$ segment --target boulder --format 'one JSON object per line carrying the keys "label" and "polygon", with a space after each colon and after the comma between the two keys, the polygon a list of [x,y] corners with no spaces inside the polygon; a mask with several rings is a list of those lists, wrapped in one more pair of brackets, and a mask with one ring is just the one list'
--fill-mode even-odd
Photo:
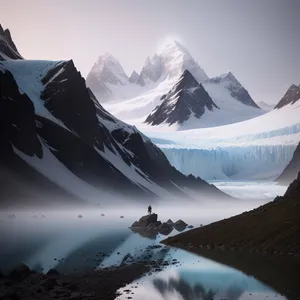
{"label": "boulder", "polygon": [[193,225],[189,225],[189,226],[186,227],[190,229],[194,228],[194,226]]}
{"label": "boulder", "polygon": [[79,213],[78,218],[82,218],[84,217],[80,214]]}
{"label": "boulder", "polygon": [[130,226],[133,227],[139,227],[139,223],[140,222],[136,221]]}
{"label": "boulder", "polygon": [[166,235],[167,235],[173,230],[173,226],[172,226],[166,222],[163,223],[157,228],[159,233]]}
{"label": "boulder", "polygon": [[158,222],[157,221],[158,215],[156,214],[148,214],[150,215],[146,215],[140,218],[138,222],[134,222],[132,225],[132,227],[139,227],[146,228],[149,224],[154,223]]}
{"label": "boulder", "polygon": [[124,218],[125,217],[121,215],[120,218]]}
{"label": "boulder", "polygon": [[172,226],[174,226],[174,223],[170,218],[166,223]]}
{"label": "boulder", "polygon": [[187,224],[183,221],[181,220],[179,220],[174,223],[174,228],[179,231],[180,231],[184,230],[187,226],[189,224]]}
{"label": "boulder", "polygon": [[160,225],[161,225],[161,221],[158,221],[154,223],[150,223],[147,227],[148,230],[157,230]]}

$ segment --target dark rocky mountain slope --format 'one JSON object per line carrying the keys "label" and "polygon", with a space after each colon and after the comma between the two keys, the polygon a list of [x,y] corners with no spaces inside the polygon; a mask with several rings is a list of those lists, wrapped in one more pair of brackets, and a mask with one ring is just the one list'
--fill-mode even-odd
{"label": "dark rocky mountain slope", "polygon": [[294,84],[292,84],[287,91],[283,97],[274,108],[275,109],[279,109],[289,104],[293,104],[296,102],[300,99],[300,85],[298,86]]}
{"label": "dark rocky mountain slope", "polygon": [[153,112],[148,116],[145,122],[152,125],[158,125],[162,123],[166,123],[170,125],[176,123],[180,124],[192,117],[199,119],[205,112],[205,108],[211,111],[214,109],[218,109],[217,105],[215,104],[201,84],[198,83],[191,73],[187,70],[185,70],[175,85],[167,94],[162,96],[162,104],[155,108]]}
{"label": "dark rocky mountain slope", "polygon": [[[138,201],[160,199],[173,199],[179,196],[189,198],[184,192],[185,187],[199,192],[199,196],[228,197],[215,187],[198,178],[191,176],[186,177],[171,166],[162,151],[134,127],[126,124],[109,114],[98,102],[94,95],[85,85],[85,81],[75,67],[72,60],[59,62],[47,61],[16,60],[13,52],[0,62],[0,80],[1,84],[0,119],[0,163],[2,168],[1,176],[5,177],[5,174],[19,174],[16,178],[9,176],[0,184],[6,187],[5,197],[1,197],[1,203],[10,203],[14,202],[11,198],[20,199],[25,191],[13,189],[17,179],[22,187],[27,186],[28,178],[34,178],[27,187],[31,192],[40,195],[38,203],[50,198],[45,195],[56,193],[60,199],[73,198],[77,201],[97,203],[124,198]],[[6,45],[6,49],[11,47],[5,38]]]}
{"label": "dark rocky mountain slope", "polygon": [[291,183],[284,196],[275,198],[274,201],[268,203],[248,212],[195,229],[167,239],[164,242],[169,245],[176,245],[185,247],[188,245],[198,248],[205,248],[218,250],[235,250],[249,252],[256,252],[274,254],[291,254],[300,255],[300,242],[299,238],[300,234],[300,173],[298,173],[298,177]]}

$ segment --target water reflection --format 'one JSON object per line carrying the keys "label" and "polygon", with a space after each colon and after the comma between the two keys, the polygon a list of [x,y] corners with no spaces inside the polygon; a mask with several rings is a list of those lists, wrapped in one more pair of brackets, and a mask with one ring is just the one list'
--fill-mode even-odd
{"label": "water reflection", "polygon": [[[189,263],[185,263],[176,267],[171,266],[164,271],[157,274],[153,274],[145,276],[120,290],[120,293],[130,290],[135,294],[131,295],[133,300],[211,300],[251,300],[272,299],[281,300],[286,299],[271,288],[263,284],[252,277],[250,277],[238,271],[205,259],[200,257],[194,257],[194,261],[191,265],[192,259],[189,253],[186,253]],[[126,293],[121,295],[116,299],[127,299]]]}
{"label": "water reflection", "polygon": [[[163,246],[159,242],[167,237],[161,233],[139,230],[131,231],[128,227],[137,217],[129,218],[126,214],[124,219],[119,219],[120,214],[101,216],[97,214],[88,216],[80,211],[82,218],[77,217],[79,213],[75,213],[68,215],[64,214],[60,216],[47,214],[45,218],[32,218],[30,213],[22,219],[18,213],[17,218],[8,218],[1,224],[0,233],[0,243],[5,246],[0,248],[0,267],[3,272],[21,261],[25,263],[31,268],[45,273],[51,268],[55,268],[62,273],[70,273],[133,263],[137,261],[146,261],[154,265],[154,271],[137,280],[135,285],[134,294],[130,294],[133,300],[185,300],[208,299],[219,300],[224,299],[231,300],[286,299],[267,286],[254,278],[234,269],[215,262],[216,259],[209,259],[177,249]],[[127,299],[128,295],[122,295],[117,299]],[[169,236],[179,233],[174,229]],[[123,289],[132,289],[133,283]]]}
{"label": "water reflection", "polygon": [[[196,300],[201,299],[206,300],[210,300],[214,297],[215,293],[211,290],[208,290],[206,293],[204,286],[199,283],[196,284],[192,286],[189,283],[182,279],[179,279],[171,278],[167,280],[164,280],[160,278],[156,278],[158,279],[153,279],[153,284],[155,288],[159,291],[161,295],[166,298],[168,294],[172,294],[176,293],[180,295],[183,299],[188,300]],[[233,299],[234,300],[238,298]]]}

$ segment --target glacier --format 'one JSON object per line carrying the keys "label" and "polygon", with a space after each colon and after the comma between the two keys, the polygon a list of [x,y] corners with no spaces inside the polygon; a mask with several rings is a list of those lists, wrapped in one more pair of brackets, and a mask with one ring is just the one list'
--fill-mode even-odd
{"label": "glacier", "polygon": [[298,143],[300,140],[300,103],[294,103],[286,106],[280,109],[276,109],[258,117],[245,121],[228,125],[209,128],[205,128],[172,132],[156,131],[148,131],[143,128],[138,128],[145,132],[158,147],[160,147],[172,165],[177,169],[186,175],[191,174],[198,176],[207,181],[222,180],[273,180],[278,177],[291,159]]}
{"label": "glacier", "polygon": [[266,180],[273,179],[280,175],[283,170],[291,159],[297,145],[254,145],[252,146],[240,147],[236,146],[211,148],[212,149],[197,149],[166,147],[160,147],[172,165],[181,172],[186,175],[192,174],[206,180],[233,180],[237,179],[250,180]]}

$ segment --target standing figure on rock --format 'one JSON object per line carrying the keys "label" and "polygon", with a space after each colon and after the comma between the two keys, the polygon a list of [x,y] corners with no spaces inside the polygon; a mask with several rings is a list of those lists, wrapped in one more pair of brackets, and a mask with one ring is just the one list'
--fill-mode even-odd
{"label": "standing figure on rock", "polygon": [[152,208],[150,204],[148,207],[148,214],[151,214],[152,212]]}

